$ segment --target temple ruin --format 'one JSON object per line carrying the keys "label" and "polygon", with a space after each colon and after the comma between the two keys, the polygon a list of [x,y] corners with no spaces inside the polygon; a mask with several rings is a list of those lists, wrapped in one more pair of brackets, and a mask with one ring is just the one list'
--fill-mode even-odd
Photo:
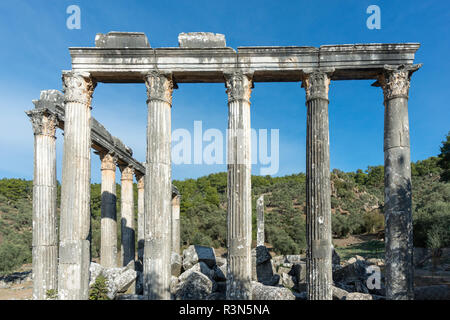
{"label": "temple ruin", "polygon": [[[307,245],[307,298],[313,300],[332,300],[332,252],[328,96],[331,81],[348,80],[375,80],[374,86],[382,87],[384,98],[385,210],[386,232],[386,299],[413,299],[412,228],[410,155],[408,113],[408,94],[411,76],[422,65],[414,63],[414,56],[420,45],[416,43],[327,45],[318,47],[297,46],[277,47],[240,47],[236,50],[227,46],[224,35],[208,33],[179,34],[179,47],[152,48],[144,33],[112,32],[96,36],[95,47],[75,47],[69,49],[72,60],[72,69],[62,73],[64,95],[57,91],[44,91],[34,110],[28,112],[33,124],[35,139],[35,161],[33,195],[33,257],[34,299],[44,299],[46,290],[57,289],[59,299],[88,299],[90,251],[90,148],[94,148],[99,155],[102,166],[102,183],[101,262],[105,265],[117,265],[116,256],[115,168],[119,166],[122,175],[122,222],[122,264],[135,260],[132,182],[135,175],[138,185],[138,259],[142,261],[144,295],[145,299],[170,299],[170,260],[172,251],[179,252],[179,193],[171,188],[171,118],[172,94],[178,83],[224,83],[228,100],[228,230],[227,299],[251,299],[251,239],[252,235],[250,97],[253,86],[259,82],[300,82],[306,93],[307,123],[306,171]],[[91,116],[92,96],[97,82],[110,83],[145,83],[148,97],[147,152],[145,165],[134,159],[131,150],[110,134]],[[59,243],[56,226],[56,178],[55,127],[64,129],[60,225]],[[258,209],[262,216],[258,223],[258,244],[264,243],[264,235],[260,233],[259,226],[263,226],[263,209],[261,204]]]}

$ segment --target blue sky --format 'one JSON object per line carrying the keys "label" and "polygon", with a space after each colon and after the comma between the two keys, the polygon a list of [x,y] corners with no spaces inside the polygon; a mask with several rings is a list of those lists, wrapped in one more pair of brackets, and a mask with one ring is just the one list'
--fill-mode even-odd
{"label": "blue sky", "polygon": [[[416,55],[416,63],[424,63],[423,67],[413,75],[410,92],[409,109],[411,137],[411,157],[414,162],[438,154],[440,144],[450,129],[450,109],[448,103],[450,65],[448,59],[450,48],[449,42],[450,6],[448,1],[365,1],[361,0],[307,1],[139,1],[64,1],[58,0],[0,2],[0,37],[2,41],[0,77],[0,178],[11,177],[31,179],[33,174],[33,135],[30,122],[24,112],[34,107],[31,100],[39,98],[40,89],[61,89],[61,70],[71,69],[68,46],[94,46],[95,34],[113,31],[132,31],[145,32],[152,47],[177,46],[178,33],[199,31],[224,33],[229,47],[243,46],[318,46],[327,44],[420,42],[421,46]],[[369,86],[374,81],[333,81],[330,88],[330,143],[331,167],[349,171],[383,163],[383,97],[381,89]],[[304,92],[299,83],[257,83],[252,93],[251,121],[253,128],[280,128],[280,167],[277,176],[305,171],[306,112]],[[145,161],[146,93],[144,84],[99,84],[94,95],[92,114],[112,133],[133,149],[135,157],[141,161]],[[185,128],[192,131],[194,121],[203,120],[203,130],[210,128],[226,129],[227,124],[227,101],[224,84],[180,84],[174,95],[172,113],[172,129]],[[173,179],[183,179],[226,170],[225,165],[173,165]],[[81,8],[81,30],[66,29],[66,7],[75,4]],[[381,30],[370,30],[366,27],[367,7],[374,4],[381,8]],[[100,182],[99,157],[92,155],[92,182]],[[63,139],[60,131],[57,136],[58,174],[60,179]],[[255,165],[253,172],[259,173]]]}

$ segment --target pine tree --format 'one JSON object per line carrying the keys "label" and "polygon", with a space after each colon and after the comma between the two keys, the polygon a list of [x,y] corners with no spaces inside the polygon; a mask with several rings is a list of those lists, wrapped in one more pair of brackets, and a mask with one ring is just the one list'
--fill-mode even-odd
{"label": "pine tree", "polygon": [[450,130],[446,137],[446,140],[442,142],[442,146],[440,148],[441,152],[439,156],[439,159],[438,164],[443,170],[443,172],[441,176],[441,180],[444,181],[450,181]]}

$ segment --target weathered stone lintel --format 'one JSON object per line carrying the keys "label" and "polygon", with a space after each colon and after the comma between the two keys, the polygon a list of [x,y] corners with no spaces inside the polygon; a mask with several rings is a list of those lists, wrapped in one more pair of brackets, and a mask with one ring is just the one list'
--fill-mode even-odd
{"label": "weathered stone lintel", "polygon": [[179,48],[209,48],[226,47],[226,43],[225,36],[222,34],[216,33],[216,34],[209,32],[193,32],[189,33],[180,33],[178,37]]}
{"label": "weathered stone lintel", "polygon": [[150,48],[150,45],[148,41],[147,37],[144,33],[138,32],[119,32],[113,31],[106,34],[98,33],[95,38],[95,46],[101,48]]}
{"label": "weathered stone lintel", "polygon": [[[140,174],[145,175],[145,167],[137,160],[132,157],[133,151],[128,147],[119,139],[111,135],[95,118],[91,118],[91,134],[92,146],[96,151],[105,153],[112,152],[117,156],[119,165],[130,165]],[[48,114],[57,117],[58,128],[64,130],[64,122],[65,118],[64,105],[64,94],[57,90],[45,90],[41,92],[40,100],[32,100],[36,108],[28,112],[36,112],[33,110],[42,110]]]}
{"label": "weathered stone lintel", "polygon": [[131,82],[142,83],[145,74],[156,68],[161,72],[171,73],[178,83],[187,82],[224,82],[223,73],[237,68],[244,72],[254,72],[253,82],[272,82],[301,81],[303,77],[303,70],[330,67],[337,68],[330,80],[363,79],[377,79],[384,69],[384,65],[412,65],[414,61],[414,56],[420,45],[416,43],[401,43],[397,44],[374,44],[330,45],[318,47],[300,47],[296,46],[282,47],[239,47],[237,52],[231,48],[157,48],[121,49],[85,48],[76,47],[70,49],[73,70],[89,72],[99,82]]}

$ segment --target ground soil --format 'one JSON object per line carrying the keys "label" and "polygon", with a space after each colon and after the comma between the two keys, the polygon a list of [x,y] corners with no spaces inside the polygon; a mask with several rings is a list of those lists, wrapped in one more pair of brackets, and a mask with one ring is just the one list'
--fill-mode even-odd
{"label": "ground soil", "polygon": [[[416,268],[414,282],[416,287],[417,286],[439,285],[444,284],[450,286],[450,271],[433,271]],[[16,284],[6,289],[0,289],[0,300],[24,300],[32,298],[32,281],[28,281],[20,284]],[[379,234],[366,234],[362,235],[351,236],[341,239],[333,239],[333,243],[335,247],[345,247],[370,241],[377,240],[382,240]],[[217,248],[215,251],[217,256],[226,256],[226,248]],[[19,272],[31,270],[31,264],[22,266],[19,271]],[[272,248],[269,244],[266,244],[272,256],[275,255]]]}

